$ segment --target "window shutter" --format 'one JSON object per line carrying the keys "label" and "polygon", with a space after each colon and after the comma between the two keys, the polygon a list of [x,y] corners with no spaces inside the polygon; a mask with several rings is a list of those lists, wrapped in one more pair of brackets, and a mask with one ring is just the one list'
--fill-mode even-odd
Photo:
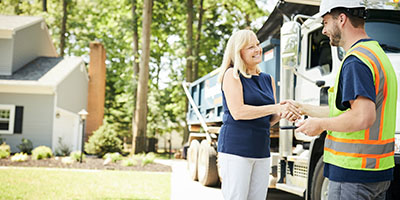
{"label": "window shutter", "polygon": [[14,133],[17,134],[22,134],[23,115],[23,106],[16,106],[15,111],[14,129]]}

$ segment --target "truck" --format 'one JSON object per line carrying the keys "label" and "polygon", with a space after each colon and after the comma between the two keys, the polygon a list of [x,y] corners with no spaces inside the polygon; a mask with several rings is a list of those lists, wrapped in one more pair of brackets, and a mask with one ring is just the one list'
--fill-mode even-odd
{"label": "truck", "polygon": [[[275,78],[277,89],[277,101],[288,99],[292,99],[299,102],[315,105],[328,105],[328,88],[334,85],[335,78],[345,53],[342,48],[330,46],[328,37],[322,34],[322,25],[320,19],[313,17],[319,10],[319,1],[313,0],[305,0],[299,1],[287,0],[278,2],[273,11],[257,34],[263,50],[263,60],[259,65],[262,71],[271,75]],[[323,176],[323,150],[326,133],[313,137],[294,131],[295,125],[283,119],[276,125],[271,128],[271,166],[269,187],[288,192],[309,199],[327,199],[329,180]],[[217,69],[191,83],[182,83],[184,89],[190,103],[187,114],[187,121],[189,132],[188,147],[185,156],[187,160],[190,177],[206,186],[216,185],[221,181],[218,172],[218,160],[217,145],[219,129],[222,125],[222,118],[223,114],[221,84],[217,80],[219,69]],[[378,41],[388,56],[395,70],[398,83],[400,86],[400,15],[400,11],[385,5],[367,7],[367,15],[365,27],[368,35]],[[398,87],[395,141],[395,175],[387,194],[387,199],[399,199],[400,179],[399,171],[400,163],[400,87]]]}

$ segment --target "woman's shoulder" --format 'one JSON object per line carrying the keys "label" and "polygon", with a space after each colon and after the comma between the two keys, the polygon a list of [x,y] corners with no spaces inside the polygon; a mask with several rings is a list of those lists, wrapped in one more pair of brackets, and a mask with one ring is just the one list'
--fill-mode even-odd
{"label": "woman's shoulder", "polygon": [[271,79],[271,75],[264,72],[260,72],[259,76],[264,78]]}

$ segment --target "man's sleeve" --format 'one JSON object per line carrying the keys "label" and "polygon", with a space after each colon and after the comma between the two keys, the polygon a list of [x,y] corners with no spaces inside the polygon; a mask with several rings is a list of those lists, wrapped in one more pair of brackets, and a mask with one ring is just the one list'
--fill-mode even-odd
{"label": "man's sleeve", "polygon": [[368,66],[356,57],[355,56],[351,56],[346,59],[346,62],[343,67],[341,75],[342,75],[342,88],[343,86],[342,95],[342,105],[347,108],[351,108],[349,101],[351,100],[355,100],[358,96],[362,96],[367,98],[371,100],[375,103],[376,95],[375,90],[375,86],[373,78],[372,73]]}

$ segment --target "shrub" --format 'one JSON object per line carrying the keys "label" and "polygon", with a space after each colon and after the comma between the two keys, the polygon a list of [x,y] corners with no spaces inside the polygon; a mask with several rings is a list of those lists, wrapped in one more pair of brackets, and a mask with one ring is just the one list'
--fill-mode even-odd
{"label": "shrub", "polygon": [[69,157],[63,157],[61,160],[62,163],[65,164],[72,164],[74,162],[73,158]]}
{"label": "shrub", "polygon": [[142,166],[144,166],[148,164],[153,163],[156,156],[155,155],[153,152],[151,152],[147,154],[146,155],[143,159],[142,162]]}
{"label": "shrub", "polygon": [[89,139],[88,143],[85,144],[85,151],[88,153],[97,155],[100,157],[104,156],[106,153],[117,152],[121,152],[123,148],[123,144],[122,140],[118,137],[115,126],[107,123],[104,123],[99,129],[95,131],[91,137]]}
{"label": "shrub", "polygon": [[52,150],[48,147],[44,146],[40,146],[33,149],[32,154],[32,159],[34,160],[38,160],[46,158],[51,158],[53,154],[52,155]]}
{"label": "shrub", "polygon": [[125,167],[129,166],[133,166],[137,165],[137,161],[135,159],[131,158],[127,158],[123,160],[122,161],[121,165],[123,166],[127,166]]}
{"label": "shrub", "polygon": [[7,158],[10,156],[10,146],[8,145],[4,142],[0,145],[0,159]]}
{"label": "shrub", "polygon": [[113,152],[115,153],[108,153],[103,156],[104,159],[110,158],[112,162],[116,163],[118,161],[123,159],[121,158],[123,158],[121,154],[117,152]]}
{"label": "shrub", "polygon": [[16,153],[15,155],[11,157],[11,161],[14,162],[22,162],[27,161],[29,157],[27,153]]}
{"label": "shrub", "polygon": [[71,151],[70,147],[62,142],[62,138],[60,136],[58,139],[58,146],[56,150],[55,149],[55,154],[58,156],[68,156],[71,152]]}
{"label": "shrub", "polygon": [[21,145],[20,143],[17,147],[20,151],[21,152],[25,153],[30,154],[33,148],[32,143],[29,139],[22,138],[21,141]]}
{"label": "shrub", "polygon": [[[75,161],[80,161],[81,151],[75,151],[71,153],[70,154],[70,158]],[[82,154],[82,160],[85,160],[86,159],[85,154]]]}

